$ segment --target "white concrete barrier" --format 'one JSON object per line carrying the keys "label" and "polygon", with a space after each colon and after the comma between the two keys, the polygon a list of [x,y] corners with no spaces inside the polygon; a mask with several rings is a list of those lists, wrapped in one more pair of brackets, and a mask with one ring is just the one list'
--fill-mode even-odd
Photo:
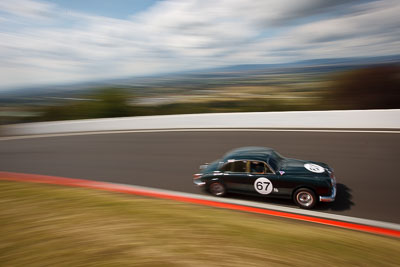
{"label": "white concrete barrier", "polygon": [[390,110],[361,110],[337,111],[272,112],[240,113],[222,113],[175,115],[133,117],[98,119],[47,122],[8,125],[3,127],[3,134],[8,135],[29,135],[103,131],[145,130],[182,129],[225,129],[229,128],[242,129],[251,129],[255,128],[264,129],[284,128],[287,129],[336,129],[400,129],[400,109],[394,109]]}

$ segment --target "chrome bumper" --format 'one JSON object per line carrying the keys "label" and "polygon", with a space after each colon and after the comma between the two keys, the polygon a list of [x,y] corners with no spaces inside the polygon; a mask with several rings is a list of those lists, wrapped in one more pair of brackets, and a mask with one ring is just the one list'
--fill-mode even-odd
{"label": "chrome bumper", "polygon": [[193,183],[197,186],[201,187],[205,185],[207,183],[202,181],[199,179],[195,179],[197,180],[193,180]]}
{"label": "chrome bumper", "polygon": [[333,202],[335,200],[336,194],[336,185],[334,188],[333,186],[332,193],[330,196],[320,196],[319,199],[320,202]]}

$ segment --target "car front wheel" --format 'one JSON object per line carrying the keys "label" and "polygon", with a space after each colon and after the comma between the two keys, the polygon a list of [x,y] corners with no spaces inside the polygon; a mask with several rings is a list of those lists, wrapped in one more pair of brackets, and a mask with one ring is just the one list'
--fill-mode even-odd
{"label": "car front wheel", "polygon": [[212,195],[222,197],[220,196],[224,196],[226,194],[226,190],[224,185],[219,182],[214,182],[209,185],[209,191]]}
{"label": "car front wheel", "polygon": [[293,196],[295,204],[297,205],[301,208],[308,209],[310,209],[314,207],[317,201],[316,195],[315,194],[312,190],[305,188],[301,188],[295,191],[294,196]]}

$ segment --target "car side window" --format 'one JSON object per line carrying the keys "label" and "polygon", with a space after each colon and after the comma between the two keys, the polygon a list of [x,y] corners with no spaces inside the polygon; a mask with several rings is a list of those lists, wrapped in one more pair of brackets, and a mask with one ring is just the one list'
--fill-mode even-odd
{"label": "car side window", "polygon": [[247,163],[247,161],[232,161],[234,162],[229,162],[223,165],[220,169],[223,172],[243,173],[247,172],[246,171]]}
{"label": "car side window", "polygon": [[260,161],[251,161],[250,164],[250,172],[253,174],[266,174],[273,173],[270,169],[264,162]]}

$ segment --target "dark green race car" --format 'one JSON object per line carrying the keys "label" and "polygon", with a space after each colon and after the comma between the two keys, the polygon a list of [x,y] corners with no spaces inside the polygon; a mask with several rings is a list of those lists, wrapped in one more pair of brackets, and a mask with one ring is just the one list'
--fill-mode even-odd
{"label": "dark green race car", "polygon": [[309,209],[313,208],[318,201],[323,202],[331,202],[335,200],[336,194],[336,182],[333,170],[325,163],[287,158],[282,156],[271,148],[257,147],[246,147],[236,149],[228,153],[221,159],[209,164],[201,166],[202,171],[194,175],[194,184],[205,189],[212,194],[216,196],[223,196],[228,192],[272,197],[291,198],[299,207]]}

